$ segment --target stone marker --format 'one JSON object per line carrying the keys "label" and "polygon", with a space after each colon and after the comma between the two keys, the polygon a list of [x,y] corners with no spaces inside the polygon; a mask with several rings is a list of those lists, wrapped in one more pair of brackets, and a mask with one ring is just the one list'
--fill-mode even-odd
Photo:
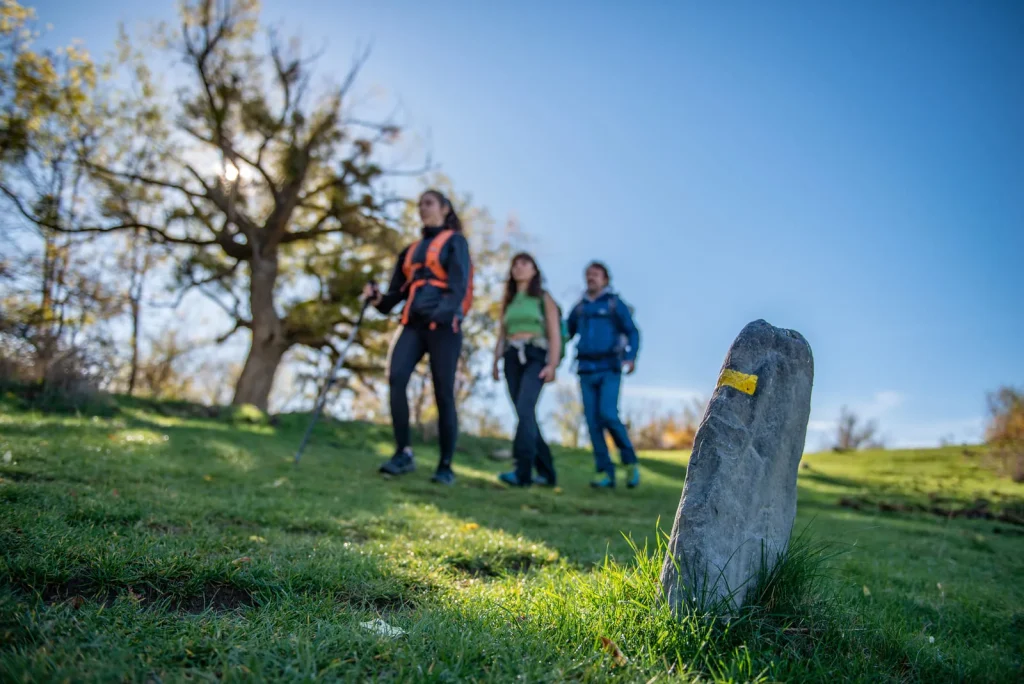
{"label": "stone marker", "polygon": [[748,590],[756,583],[764,556],[771,568],[787,548],[796,512],[796,481],[808,424],[813,376],[813,359],[809,343],[797,332],[774,327],[760,319],[745,326],[728,351],[717,385],[695,437],[694,445],[661,576],[662,591],[677,616],[691,607],[705,611],[724,599],[729,610],[742,606]]}

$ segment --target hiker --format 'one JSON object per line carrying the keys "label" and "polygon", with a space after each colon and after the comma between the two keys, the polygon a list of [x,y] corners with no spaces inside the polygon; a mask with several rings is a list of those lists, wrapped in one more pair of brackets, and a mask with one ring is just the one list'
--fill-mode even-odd
{"label": "hiker", "polygon": [[610,287],[610,273],[605,265],[596,261],[589,264],[585,271],[586,293],[570,313],[567,323],[569,338],[579,335],[577,346],[577,371],[579,376],[583,407],[594,454],[596,470],[599,477],[590,483],[594,488],[614,488],[616,483],[615,471],[605,438],[605,430],[610,434],[619,451],[622,464],[628,468],[627,487],[638,487],[640,474],[637,458],[627,430],[619,416],[618,401],[622,373],[634,373],[639,341],[639,331],[635,325],[629,308]]}
{"label": "hiker", "polygon": [[[506,383],[518,418],[513,445],[515,470],[498,475],[499,481],[512,486],[523,487],[532,485],[556,486],[556,477],[550,449],[541,434],[536,415],[537,406],[544,384],[554,381],[563,350],[561,313],[554,299],[544,290],[542,275],[533,257],[526,253],[519,253],[512,259],[504,296],[493,367],[493,377],[496,382],[500,377],[499,361],[503,360]],[[531,477],[535,465],[538,477]]]}
{"label": "hiker", "polygon": [[407,387],[416,365],[428,353],[438,415],[440,458],[432,482],[453,485],[456,478],[451,468],[458,432],[455,398],[455,377],[462,344],[461,323],[472,302],[472,268],[467,240],[463,234],[461,222],[448,198],[436,190],[428,190],[421,195],[418,207],[422,224],[422,239],[407,247],[400,253],[387,291],[383,294],[371,283],[364,288],[363,296],[384,315],[404,300],[400,329],[390,349],[387,361],[391,412],[396,450],[394,455],[379,468],[381,473],[396,476],[411,472],[416,468],[411,444]]}

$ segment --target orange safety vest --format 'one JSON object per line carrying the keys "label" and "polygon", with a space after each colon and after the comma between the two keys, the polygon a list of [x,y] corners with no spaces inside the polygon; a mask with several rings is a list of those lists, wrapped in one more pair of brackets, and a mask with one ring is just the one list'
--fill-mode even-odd
{"label": "orange safety vest", "polygon": [[[448,289],[448,273],[441,263],[440,254],[444,246],[455,232],[449,229],[440,232],[429,243],[423,263],[414,262],[415,256],[421,241],[412,244],[407,250],[403,264],[403,271],[406,281],[403,288],[408,290],[406,302],[401,321],[403,325],[408,323],[412,302],[418,289],[426,284],[444,289]],[[462,313],[464,317],[472,307],[473,293],[474,268],[471,262],[470,267],[467,289],[462,305]],[[416,277],[425,267],[429,275]]]}

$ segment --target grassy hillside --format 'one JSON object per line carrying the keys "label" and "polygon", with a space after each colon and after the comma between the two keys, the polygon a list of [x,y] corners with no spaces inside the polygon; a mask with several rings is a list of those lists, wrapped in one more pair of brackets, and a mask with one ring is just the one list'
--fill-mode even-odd
{"label": "grassy hillside", "polygon": [[[58,416],[24,412],[8,399],[0,407],[0,470],[0,681],[141,681],[281,679],[428,681],[702,680],[1011,681],[1024,675],[1024,486],[997,477],[963,449],[807,456],[800,472],[799,553],[750,610],[729,624],[696,618],[677,623],[657,604],[658,524],[669,530],[685,476],[686,454],[646,455],[640,490],[589,491],[590,459],[582,452],[557,451],[560,489],[509,490],[493,479],[504,466],[485,457],[493,445],[466,437],[456,461],[457,486],[447,490],[428,483],[436,450],[419,447],[420,471],[396,482],[380,479],[374,468],[390,450],[388,428],[355,424],[324,424],[298,469],[290,463],[306,417],[285,415],[277,426],[246,422],[244,414],[212,419],[193,407],[123,401],[114,416]],[[407,633],[392,639],[360,625],[377,617]]]}

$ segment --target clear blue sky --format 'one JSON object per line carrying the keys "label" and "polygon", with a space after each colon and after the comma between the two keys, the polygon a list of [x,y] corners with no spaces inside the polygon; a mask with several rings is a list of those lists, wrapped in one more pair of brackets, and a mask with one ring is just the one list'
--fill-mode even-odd
{"label": "clear blue sky", "polygon": [[[264,16],[302,34],[310,46],[329,44],[321,65],[342,75],[358,43],[374,42],[363,85],[379,84],[401,100],[413,130],[430,134],[436,159],[457,184],[500,218],[513,211],[538,242],[537,253],[554,291],[568,304],[588,258],[608,261],[617,288],[634,307],[643,337],[638,373],[626,383],[626,404],[710,392],[728,345],[746,322],[758,318],[802,332],[813,346],[816,363],[812,429],[823,429],[845,402],[878,419],[893,444],[930,444],[943,436],[978,437],[986,392],[1003,383],[1024,384],[1024,5],[1018,2],[700,3],[468,2],[325,2],[266,0]],[[73,2],[37,2],[41,18],[56,25],[55,38],[80,36],[95,53],[107,49],[119,18],[131,22],[170,11],[123,0]]]}

